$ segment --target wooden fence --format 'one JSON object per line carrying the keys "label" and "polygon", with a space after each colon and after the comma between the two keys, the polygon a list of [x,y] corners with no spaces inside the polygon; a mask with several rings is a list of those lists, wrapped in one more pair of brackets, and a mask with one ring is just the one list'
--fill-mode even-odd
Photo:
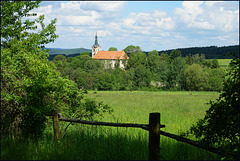
{"label": "wooden fence", "polygon": [[[160,128],[164,128],[166,126],[160,124],[160,113],[150,113],[149,116],[149,124],[142,124],[122,123],[115,123],[105,122],[89,121],[76,119],[66,118],[61,117],[57,108],[52,111],[53,126],[54,132],[54,138],[56,142],[59,138],[59,132],[60,134],[59,127],[59,121],[72,122],[85,124],[94,125],[107,126],[120,127],[124,127],[141,128],[145,130],[149,131],[149,160],[159,160],[160,158],[160,154],[159,156],[160,150],[160,135],[161,135],[189,144],[199,148],[204,149],[217,154],[221,155],[224,153],[217,149],[209,146],[203,145],[198,142],[189,139],[173,134],[165,132],[160,130]],[[228,154],[231,155],[233,154]]]}

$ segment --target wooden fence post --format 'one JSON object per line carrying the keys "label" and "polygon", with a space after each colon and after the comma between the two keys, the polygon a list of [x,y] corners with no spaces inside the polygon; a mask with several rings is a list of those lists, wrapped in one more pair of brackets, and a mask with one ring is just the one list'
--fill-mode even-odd
{"label": "wooden fence post", "polygon": [[53,109],[52,112],[53,124],[54,134],[54,138],[56,144],[59,137],[59,121],[58,114],[59,110],[57,109]]}
{"label": "wooden fence post", "polygon": [[159,160],[160,144],[160,113],[150,113],[149,116],[149,160]]}

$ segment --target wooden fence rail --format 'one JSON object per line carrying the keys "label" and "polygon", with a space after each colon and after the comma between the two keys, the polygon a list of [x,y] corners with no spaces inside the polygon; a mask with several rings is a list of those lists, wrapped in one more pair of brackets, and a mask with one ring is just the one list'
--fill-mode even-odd
{"label": "wooden fence rail", "polygon": [[66,118],[60,117],[59,119],[60,121],[71,122],[86,124],[93,125],[109,126],[118,127],[130,127],[141,128],[147,130],[149,130],[148,124],[140,124],[124,123],[115,123],[105,122],[89,121],[76,119]]}
{"label": "wooden fence rail", "polygon": [[[165,127],[165,125],[161,125],[160,122],[160,113],[150,113],[149,116],[149,124],[142,124],[122,123],[115,123],[105,122],[89,121],[76,119],[66,118],[60,117],[58,109],[54,109],[52,112],[54,134],[54,136],[56,142],[59,138],[59,121],[72,122],[85,124],[94,125],[106,126],[121,127],[128,127],[141,128],[149,131],[149,160],[159,160],[160,144],[160,135],[161,135],[189,144],[199,148],[204,149],[222,156],[223,152],[222,152],[215,148],[200,144],[200,143],[183,137],[173,134],[162,131],[159,129]],[[233,154],[228,154],[231,155]]]}

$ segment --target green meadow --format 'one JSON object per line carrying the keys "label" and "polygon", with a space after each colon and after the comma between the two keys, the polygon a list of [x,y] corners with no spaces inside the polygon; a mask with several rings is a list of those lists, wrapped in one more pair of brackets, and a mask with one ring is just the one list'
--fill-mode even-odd
{"label": "green meadow", "polygon": [[[43,137],[36,141],[30,140],[15,140],[11,138],[1,138],[1,159],[6,160],[94,160],[148,160],[148,131],[141,129],[134,128],[112,127],[96,126],[76,124],[70,126],[64,137],[55,146],[53,140],[53,134],[52,125],[47,128]],[[185,131],[200,118],[204,117],[205,111],[210,107],[206,103],[219,97],[219,93],[215,92],[170,92],[162,91],[158,92],[136,91],[131,92],[125,91],[90,91],[85,97],[94,99],[98,101],[102,101],[112,107],[114,111],[112,115],[107,114],[100,118],[94,118],[94,120],[99,121],[130,123],[148,124],[149,113],[154,112],[161,112],[161,123],[167,126],[161,130],[175,134],[179,134]],[[160,148],[160,160],[219,160],[220,156],[212,153],[174,140],[161,135]]]}
{"label": "green meadow", "polygon": [[224,69],[228,68],[232,59],[217,59],[220,66],[221,67],[226,68]]}

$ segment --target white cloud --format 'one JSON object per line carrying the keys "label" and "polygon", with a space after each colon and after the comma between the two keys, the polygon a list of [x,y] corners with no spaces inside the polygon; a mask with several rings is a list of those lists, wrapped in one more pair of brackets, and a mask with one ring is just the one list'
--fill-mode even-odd
{"label": "white cloud", "polygon": [[[239,8],[234,10],[229,10],[230,6],[231,5],[226,4],[226,2],[217,2],[219,3],[215,3],[214,6],[208,7],[207,5],[206,8],[206,19],[216,26],[217,29],[224,32],[229,32],[240,29],[239,28]],[[223,7],[224,5],[225,3],[227,7]]]}
{"label": "white cloud", "polygon": [[[211,2],[205,2],[205,3],[197,1],[195,2],[184,1],[183,3],[182,1],[182,8],[176,8],[175,11],[176,19],[180,19],[188,28],[192,28],[209,30],[213,30],[217,29],[221,31],[228,32],[234,30],[234,25],[235,26],[238,25],[239,20],[239,8],[233,7],[237,5],[232,3],[219,1]],[[235,11],[231,10],[233,9],[237,9]]]}
{"label": "white cloud", "polygon": [[98,36],[104,37],[112,35],[110,31],[104,30],[98,30],[97,32]]}
{"label": "white cloud", "polygon": [[124,26],[124,28],[131,31],[131,33],[153,34],[159,34],[157,33],[152,31],[156,30],[158,31],[169,30],[173,30],[175,26],[174,23],[173,19],[166,14],[167,13],[160,10],[153,10],[155,11],[147,12],[140,12],[138,13],[134,12],[130,13],[128,17],[123,19],[122,21],[122,25],[120,26]]}
{"label": "white cloud", "polygon": [[[185,1],[181,3],[181,7],[176,8],[172,10],[173,14],[165,8],[161,8],[161,2],[154,3],[159,6],[151,10],[151,9],[142,10],[138,8],[138,4],[133,8],[129,9],[128,2],[116,1],[118,2],[108,1],[101,2],[73,1],[65,1],[52,4],[52,2],[44,2],[45,5],[35,10],[37,13],[45,15],[47,22],[57,17],[57,32],[60,36],[59,41],[64,42],[65,39],[72,48],[76,43],[78,47],[82,47],[89,48],[94,42],[94,37],[97,30],[99,38],[99,42],[103,50],[107,50],[111,44],[116,44],[122,46],[114,46],[119,49],[123,49],[128,45],[143,45],[143,50],[160,49],[166,48],[185,47],[189,45],[196,46],[199,44],[204,45],[214,44],[215,39],[217,43],[222,44],[229,42],[238,42],[239,40],[233,35],[239,35],[239,9],[238,2],[229,2],[209,1],[205,2],[199,1],[194,2]],[[72,40],[71,36],[74,37],[74,42],[70,43]],[[57,39],[55,44],[60,44]],[[141,2],[132,2],[136,4]],[[229,34],[229,38],[225,36]],[[67,43],[63,45],[67,47]],[[154,48],[150,45],[153,44]]]}
{"label": "white cloud", "polygon": [[118,1],[112,2],[96,1],[93,1],[89,2],[81,2],[81,9],[90,11],[93,10],[103,12],[101,11],[108,12],[118,12],[122,10],[123,10],[127,3],[125,2]]}
{"label": "white cloud", "polygon": [[61,24],[68,25],[93,25],[97,24],[99,25],[103,25],[103,22],[96,20],[101,16],[96,13],[97,12],[92,12],[92,14],[88,16],[70,16],[72,15],[66,16],[61,16],[59,17],[61,21]]}

